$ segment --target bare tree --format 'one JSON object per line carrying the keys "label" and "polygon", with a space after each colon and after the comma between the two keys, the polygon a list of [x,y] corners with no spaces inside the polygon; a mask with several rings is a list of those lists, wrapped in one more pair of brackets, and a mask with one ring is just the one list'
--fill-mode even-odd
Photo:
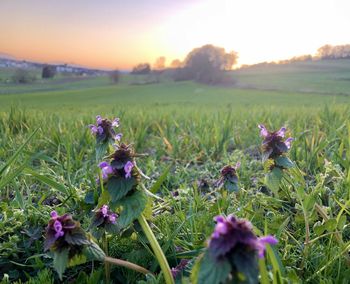
{"label": "bare tree", "polygon": [[151,72],[151,68],[149,63],[141,63],[137,65],[132,69],[131,74],[140,75],[145,74],[149,74]]}
{"label": "bare tree", "polygon": [[111,71],[109,75],[112,82],[116,84],[119,83],[121,75],[120,71],[116,69],[117,70]]}
{"label": "bare tree", "polygon": [[154,68],[152,69],[157,70],[163,70],[165,67],[166,58],[164,56],[160,56],[162,57],[157,58],[154,64]]}

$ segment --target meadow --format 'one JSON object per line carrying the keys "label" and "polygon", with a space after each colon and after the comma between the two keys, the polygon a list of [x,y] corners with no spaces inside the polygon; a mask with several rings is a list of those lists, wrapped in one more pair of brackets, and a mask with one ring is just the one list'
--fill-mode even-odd
{"label": "meadow", "polygon": [[[174,269],[183,258],[189,261],[176,277],[176,283],[191,283],[190,276],[198,256],[203,252],[215,226],[213,216],[231,214],[251,221],[257,235],[274,235],[278,240],[278,245],[268,248],[264,265],[266,274],[260,274],[260,283],[349,283],[350,275],[350,67],[350,60],[335,60],[243,69],[231,72],[237,82],[235,86],[208,86],[190,82],[173,82],[165,78],[160,84],[140,85],[129,85],[134,78],[125,75],[120,84],[114,85],[105,77],[74,79],[56,78],[45,82],[39,81],[28,85],[0,84],[0,275],[1,283],[59,283],[51,258],[43,251],[44,231],[53,209],[61,214],[71,213],[87,231],[93,210],[98,204],[96,178],[99,173],[95,139],[87,125],[95,123],[96,114],[110,118],[119,117],[124,143],[132,143],[136,153],[145,154],[137,158],[137,165],[149,179],[142,179],[142,185],[160,198],[149,198],[147,217],[170,266]],[[112,283],[163,283],[164,279],[148,239],[137,221],[121,233],[108,235],[108,255],[136,263],[158,275],[147,279],[141,274],[116,266],[110,267]],[[286,170],[277,188],[265,180],[270,168],[262,160],[258,123],[273,131],[285,126],[289,136],[295,138],[288,155],[294,166]],[[67,269],[63,276],[64,283],[106,283],[103,265],[98,262],[88,262]],[[238,172],[238,191],[231,192],[218,187],[217,182],[221,176],[220,170],[226,165],[235,165],[239,161],[241,165]],[[1,76],[8,76],[3,70]]]}

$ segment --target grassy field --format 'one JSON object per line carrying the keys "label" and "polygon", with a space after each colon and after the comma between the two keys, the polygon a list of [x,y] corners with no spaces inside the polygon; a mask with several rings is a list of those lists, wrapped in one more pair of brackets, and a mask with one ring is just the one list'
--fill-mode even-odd
{"label": "grassy field", "polygon": [[[166,81],[159,84],[139,86],[129,85],[130,78],[125,78],[121,84],[114,85],[105,77],[66,81],[61,78],[29,85],[0,84],[0,278],[6,273],[11,281],[36,277],[38,269],[42,273],[30,283],[59,283],[57,276],[52,270],[52,260],[43,253],[43,231],[49,219],[49,212],[54,209],[61,213],[70,213],[87,229],[90,223],[91,212],[98,200],[87,200],[86,193],[96,190],[95,178],[99,173],[95,150],[96,143],[87,126],[94,122],[97,113],[109,118],[120,117],[124,143],[133,143],[136,152],[148,155],[137,159],[138,166],[149,178],[142,181],[146,188],[151,189],[159,178],[164,179],[156,191],[161,200],[152,200],[152,214],[148,214],[155,234],[171,267],[175,267],[183,258],[191,261],[176,283],[188,283],[191,266],[204,247],[214,228],[213,217],[220,214],[232,214],[252,221],[256,233],[273,234],[280,241],[266,256],[269,283],[349,283],[350,275],[349,257],[350,239],[350,61],[326,61],[241,70],[232,72],[237,81],[235,87],[216,87],[187,82],[177,83]],[[268,170],[261,160],[260,147],[262,142],[257,126],[261,122],[273,131],[285,125],[294,139],[289,155],[296,167],[286,170],[277,190],[272,190],[264,178]],[[109,236],[109,255],[137,263],[159,275],[160,270],[147,240],[136,224],[125,233]],[[103,265],[88,262],[68,269],[63,278],[66,283],[103,283]],[[216,184],[222,167],[240,161],[238,193],[228,192],[218,188]],[[111,277],[115,283],[136,283],[145,277],[127,269],[112,268]],[[26,140],[38,128],[31,140],[21,149]],[[161,273],[158,281],[146,283],[164,283]]]}

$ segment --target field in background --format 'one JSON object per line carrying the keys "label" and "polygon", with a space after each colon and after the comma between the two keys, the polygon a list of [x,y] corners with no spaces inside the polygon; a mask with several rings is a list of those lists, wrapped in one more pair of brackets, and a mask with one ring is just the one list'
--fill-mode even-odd
{"label": "field in background", "polygon": [[[134,78],[126,76],[119,85],[113,85],[106,77],[90,78],[59,78],[27,85],[0,84],[0,168],[36,128],[41,128],[0,181],[10,182],[0,190],[1,210],[10,214],[2,226],[6,232],[1,236],[3,246],[0,250],[0,274],[9,272],[11,279],[25,278],[24,270],[32,276],[49,265],[39,257],[26,260],[30,256],[41,253],[41,235],[33,241],[36,246],[25,246],[26,235],[17,236],[24,228],[30,232],[45,227],[51,208],[75,213],[85,227],[87,223],[83,216],[94,207],[85,203],[85,194],[96,187],[97,163],[94,151],[95,141],[86,125],[93,123],[97,114],[110,117],[120,116],[124,142],[134,143],[137,153],[148,153],[147,157],[138,160],[138,166],[152,179],[144,184],[149,188],[170,165],[170,171],[158,193],[166,199],[164,204],[154,204],[155,233],[161,244],[169,248],[165,253],[173,268],[182,256],[176,256],[175,246],[196,254],[203,246],[213,229],[212,217],[221,213],[231,213],[249,220],[266,234],[274,234],[279,238],[278,257],[283,265],[279,273],[293,282],[328,283],[330,278],[339,283],[350,278],[350,272],[342,253],[344,248],[334,236],[339,230],[346,246],[350,243],[350,227],[343,224],[349,219],[350,151],[350,61],[340,61],[301,63],[283,66],[271,66],[266,69],[255,68],[231,72],[237,83],[232,87],[200,85],[192,82],[173,83],[167,80],[151,85],[130,85]],[[302,186],[303,198],[296,194],[300,181],[282,184],[279,198],[274,198],[264,185],[264,172],[259,151],[261,141],[257,125],[264,122],[270,129],[277,129],[283,125],[288,126],[289,134],[295,138],[290,155],[306,181]],[[152,256],[139,239],[118,237],[111,240],[110,255],[128,259],[146,267],[152,262]],[[214,191],[222,166],[238,162],[242,164],[239,171],[241,192],[215,201],[219,193]],[[141,276],[123,269],[115,272],[123,283],[135,283]],[[316,201],[326,207],[331,221],[327,223],[312,209]],[[87,265],[77,269],[70,269],[67,273],[72,279],[85,269],[88,274],[92,267]],[[310,245],[305,247],[305,220],[310,226]],[[24,168],[32,169],[43,178],[39,180]],[[68,198],[64,193],[62,187],[72,192]],[[179,198],[173,198],[171,192],[180,192]],[[55,182],[62,186],[55,187]]]}

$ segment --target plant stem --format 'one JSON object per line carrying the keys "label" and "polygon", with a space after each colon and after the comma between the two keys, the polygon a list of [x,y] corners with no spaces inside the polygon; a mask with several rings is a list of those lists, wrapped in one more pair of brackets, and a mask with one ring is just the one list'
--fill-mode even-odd
{"label": "plant stem", "polygon": [[144,216],[141,213],[141,215],[138,219],[139,222],[149,242],[158,261],[164,276],[165,282],[167,284],[174,284],[174,280],[168,263],[166,258],[161,248]]}
{"label": "plant stem", "polygon": [[[110,282],[110,263],[106,262],[105,263],[105,275],[106,283],[109,284]],[[103,237],[103,246],[105,254],[107,255],[109,254],[108,249],[108,243],[107,234],[108,233],[104,232]]]}
{"label": "plant stem", "polygon": [[130,262],[119,259],[114,258],[106,256],[104,260],[105,260],[106,263],[111,264],[112,264],[130,269],[143,274],[152,274],[151,272],[144,268],[140,266]]}

